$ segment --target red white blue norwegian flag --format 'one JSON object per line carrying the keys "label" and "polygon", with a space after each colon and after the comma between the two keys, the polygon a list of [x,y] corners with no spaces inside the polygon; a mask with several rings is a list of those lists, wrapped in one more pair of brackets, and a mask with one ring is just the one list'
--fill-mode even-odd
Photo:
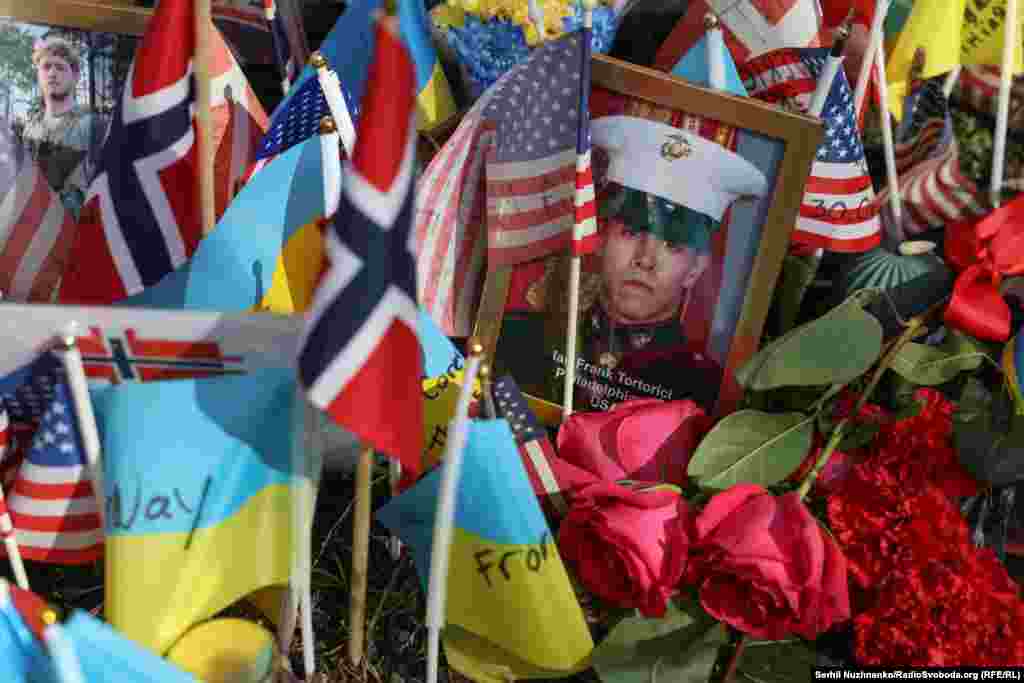
{"label": "red white blue norwegian flag", "polygon": [[193,116],[195,92],[192,57],[195,51],[194,13],[192,0],[160,0],[138,48],[110,127],[80,220],[72,257],[61,287],[60,300],[88,304],[106,304],[140,292],[186,262],[196,248],[202,235],[200,204],[197,198],[197,163]]}
{"label": "red white blue norwegian flag", "polygon": [[[55,354],[47,352],[28,365],[0,379],[0,396],[9,426],[8,441],[4,459],[11,464],[13,482],[6,489],[7,505],[20,552],[26,559],[61,564],[76,564],[92,562],[102,554],[103,534],[98,510],[63,364]],[[6,551],[0,545],[0,555]]]}
{"label": "red white blue norwegian flag", "polygon": [[400,461],[407,481],[422,471],[422,358],[417,334],[418,308],[416,293],[415,236],[412,229],[413,197],[412,188],[416,130],[414,118],[415,76],[412,60],[399,36],[397,22],[391,17],[377,21],[375,58],[370,67],[353,158],[345,163],[343,193],[332,227],[325,239],[331,267],[316,290],[299,353],[299,375],[311,401],[329,414],[334,421],[380,451]]}

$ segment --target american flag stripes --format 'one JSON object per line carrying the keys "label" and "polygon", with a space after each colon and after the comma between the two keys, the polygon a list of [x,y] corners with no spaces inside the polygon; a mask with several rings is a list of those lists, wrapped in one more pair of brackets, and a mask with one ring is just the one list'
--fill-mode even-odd
{"label": "american flag stripes", "polygon": [[[839,69],[826,99],[822,113],[827,132],[813,163],[792,240],[796,243],[837,252],[862,252],[879,245],[881,237],[878,207],[855,119],[852,93],[843,71]],[[739,68],[751,97],[806,110],[828,56],[828,48],[779,49],[749,61]]]}
{"label": "american flag stripes", "polygon": [[20,427],[28,437],[25,442],[27,447],[14,475],[14,482],[7,490],[7,503],[21,554],[27,559],[62,564],[80,564],[96,560],[101,555],[103,539],[99,513],[88,471],[66,375],[61,361],[55,354],[47,352],[25,367],[0,379],[0,394],[11,428]]}
{"label": "american flag stripes", "polygon": [[928,80],[917,92],[908,95],[904,122],[895,132],[895,151],[902,202],[902,221],[897,225],[891,214],[888,187],[882,189],[878,197],[888,236],[898,242],[935,228],[980,217],[986,212],[987,201],[983,191],[960,171],[958,146],[955,138],[947,100],[942,91],[944,76]]}
{"label": "american flag stripes", "polygon": [[591,162],[591,152],[589,99],[590,83],[592,16],[590,10],[585,10],[584,25],[581,32],[582,42],[580,69],[576,173],[576,183],[574,199],[574,223],[572,249],[574,255],[583,255],[593,252],[600,244],[598,231],[594,181]]}
{"label": "american flag stripes", "polygon": [[527,61],[511,70],[508,77],[493,85],[494,93],[482,115],[496,134],[486,170],[488,246],[487,253],[488,267],[511,265],[543,257],[569,246],[572,241],[575,212],[577,147],[579,143],[581,71],[584,38],[577,32],[543,44],[534,50]]}
{"label": "american flag stripes", "polygon": [[418,258],[417,288],[421,305],[447,336],[467,337],[471,334],[477,302],[476,293],[481,291],[487,243],[485,228],[486,189],[483,171],[495,132],[486,125],[481,115],[494,92],[493,87],[484,93],[463,118],[456,130],[425,170],[418,181],[415,220],[415,232]]}
{"label": "american flag stripes", "polygon": [[378,21],[375,59],[371,64],[353,159],[346,163],[343,195],[326,243],[331,266],[317,289],[299,352],[299,374],[312,402],[360,439],[403,463],[403,477],[414,478],[422,471],[423,408],[420,381],[423,363],[417,335],[419,309],[416,300],[416,272],[412,226],[413,197],[412,188],[416,134],[414,114],[415,76],[412,61],[398,33],[394,17]]}
{"label": "american flag stripes", "polygon": [[515,439],[533,490],[537,496],[546,515],[554,519],[559,519],[567,513],[568,507],[559,478],[553,465],[557,457],[547,434],[529,407],[525,398],[511,376],[504,376],[493,383],[492,390],[497,416],[507,420]]}
{"label": "american flag stripes", "polygon": [[6,121],[0,117],[0,291],[5,299],[17,301],[50,301],[65,267],[75,232],[74,220],[37,166],[25,152],[18,147],[10,134]]}

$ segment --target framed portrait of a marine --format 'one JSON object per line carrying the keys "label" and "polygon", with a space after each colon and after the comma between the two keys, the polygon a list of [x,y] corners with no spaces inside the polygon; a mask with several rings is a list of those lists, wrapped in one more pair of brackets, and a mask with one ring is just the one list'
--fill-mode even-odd
{"label": "framed portrait of a marine", "polygon": [[[756,351],[823,127],[818,119],[694,85],[664,73],[596,54],[593,59],[590,98],[591,155],[600,246],[581,261],[573,410],[598,412],[630,399],[694,400],[712,414],[724,415],[736,408],[742,395],[734,371]],[[511,374],[547,423],[559,421],[565,380],[570,256],[568,249],[541,259],[488,269],[474,332],[499,374]]]}

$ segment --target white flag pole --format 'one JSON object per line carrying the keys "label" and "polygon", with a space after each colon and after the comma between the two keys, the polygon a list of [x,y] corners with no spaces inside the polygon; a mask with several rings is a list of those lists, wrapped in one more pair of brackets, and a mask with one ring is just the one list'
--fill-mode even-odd
{"label": "white flag pole", "polygon": [[1018,0],[1006,0],[1006,17],[1004,21],[1004,36],[997,110],[997,115],[994,142],[992,172],[990,186],[990,198],[993,208],[998,208],[1001,203],[1001,191],[1005,169],[1005,153],[1007,137],[1009,108],[1016,51],[1019,39],[1018,30],[1019,23],[1018,10]]}
{"label": "white flag pole", "polygon": [[[884,33],[884,22],[892,0],[877,0],[873,19],[869,34],[868,45],[860,67],[854,93],[855,120],[859,122],[863,108],[871,70],[877,58],[884,60],[884,49],[883,45]],[[887,88],[887,83],[883,79],[878,86],[882,89]],[[882,57],[877,57],[880,53]]]}
{"label": "white flag pole", "polygon": [[97,506],[97,514],[105,535],[105,492],[103,470],[101,459],[101,445],[81,355],[76,343],[78,324],[70,323],[62,330],[58,351],[67,374],[67,378],[76,420]]}
{"label": "white flag pole", "polygon": [[328,61],[319,52],[315,52],[310,58],[310,63],[316,70],[317,76],[339,135],[347,157],[351,158],[353,151],[356,137],[356,133],[353,120],[345,102],[338,75],[329,69]]}
{"label": "white flag pole", "polygon": [[954,88],[958,80],[962,70],[962,65],[957,65],[947,76],[943,85],[943,95],[948,99],[951,95]]}
{"label": "white flag pole", "polygon": [[876,54],[876,66],[882,86],[879,89],[879,93],[881,108],[880,123],[883,136],[883,146],[889,192],[889,198],[890,208],[898,231],[902,230],[902,203],[895,157],[894,143],[890,110],[889,105],[884,53],[883,46],[879,42]]}
{"label": "white flag pole", "polygon": [[426,611],[426,623],[428,630],[426,683],[437,683],[440,651],[440,633],[446,621],[447,591],[448,572],[458,490],[465,446],[468,436],[470,420],[468,412],[480,366],[483,347],[477,341],[472,341],[454,416],[449,426],[449,436],[445,446],[442,464],[442,477],[433,532],[431,560]]}
{"label": "white flag pole", "polygon": [[[569,287],[565,363],[565,383],[563,389],[563,419],[568,418],[573,411],[577,346],[577,326],[582,257],[576,253],[574,248],[570,260]],[[583,9],[583,35],[588,42],[591,34],[593,10],[596,5],[596,0],[581,0]],[[587,151],[583,154],[577,154],[576,167],[577,175],[590,165],[590,145],[588,140]],[[580,102],[584,101],[585,90],[591,87],[588,78],[581,77],[580,82],[581,93]],[[581,206],[586,200],[577,186],[574,197],[574,206]],[[590,62],[590,47],[588,43],[581,48],[582,58],[585,62]],[[589,126],[589,112],[580,107],[581,125]],[[578,238],[582,226],[574,220],[573,235],[574,246]],[[589,63],[582,63],[580,67],[582,75],[589,74]]]}

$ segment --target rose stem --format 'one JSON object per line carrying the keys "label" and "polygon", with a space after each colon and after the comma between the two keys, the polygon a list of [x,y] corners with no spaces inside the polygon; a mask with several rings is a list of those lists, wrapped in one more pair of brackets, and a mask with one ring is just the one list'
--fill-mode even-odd
{"label": "rose stem", "polygon": [[721,679],[721,683],[730,683],[733,679],[747,642],[745,634],[738,632],[739,638],[734,647],[731,655],[726,665],[725,671]]}
{"label": "rose stem", "polygon": [[863,407],[877,386],[881,378],[891,365],[895,357],[906,344],[916,337],[919,331],[924,325],[924,317],[915,317],[909,321],[905,330],[890,347],[879,362],[873,375],[868,385],[849,414],[841,420],[832,432],[826,445],[811,471],[804,478],[797,491],[800,498],[804,499],[808,494],[814,482],[824,468],[843,436],[847,427]]}

